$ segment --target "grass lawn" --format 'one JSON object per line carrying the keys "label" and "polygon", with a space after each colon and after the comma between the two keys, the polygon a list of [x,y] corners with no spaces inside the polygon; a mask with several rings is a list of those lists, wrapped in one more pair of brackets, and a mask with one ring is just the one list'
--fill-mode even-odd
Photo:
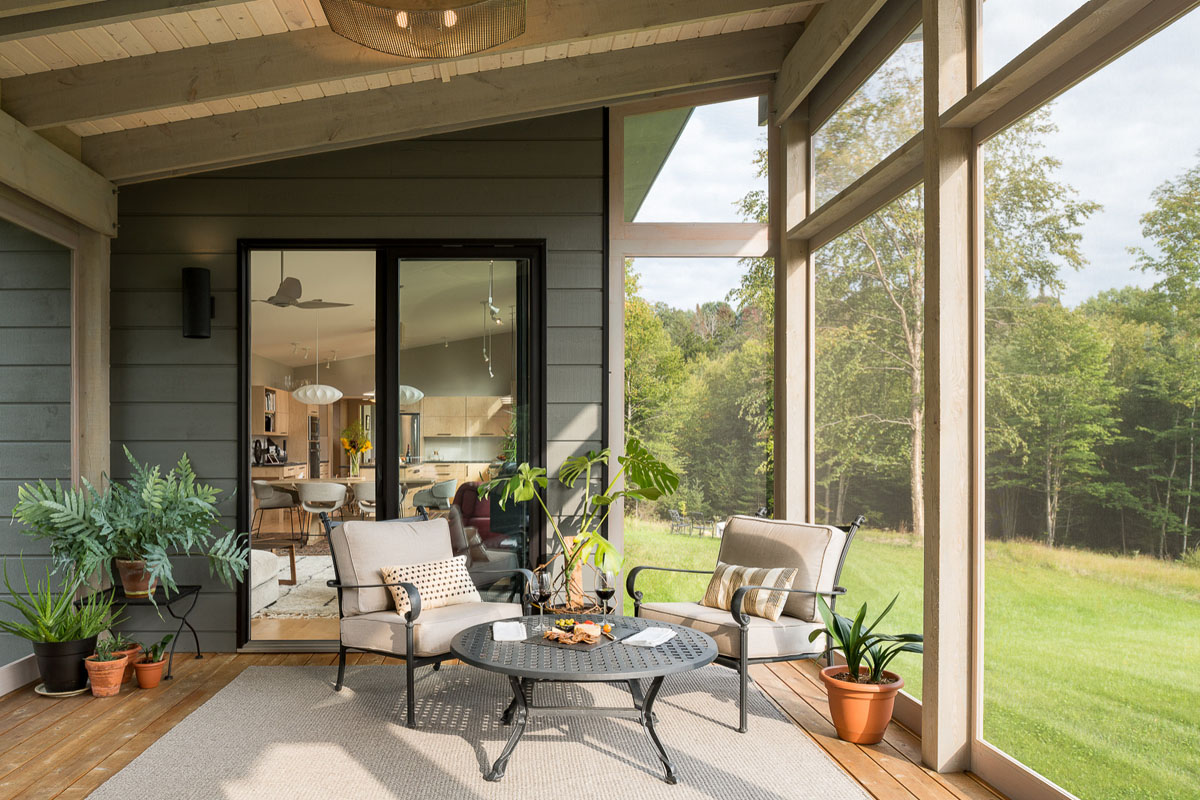
{"label": "grass lawn", "polygon": [[[1053,550],[1028,542],[987,543],[984,736],[989,742],[1086,800],[1193,800],[1200,796],[1200,683],[1194,676],[1200,664],[1200,571],[1143,557],[1118,557],[1073,550]],[[844,614],[864,601],[877,614],[897,592],[901,596],[884,627],[894,633],[921,630],[922,549],[915,537],[866,530],[856,538],[841,581],[850,591],[838,608]],[[720,541],[668,534],[665,524],[627,520],[626,569],[642,563],[704,569],[713,566]],[[707,577],[643,573],[638,582],[647,599],[696,600],[704,593]],[[913,695],[920,696],[920,657],[906,656],[895,664]]]}

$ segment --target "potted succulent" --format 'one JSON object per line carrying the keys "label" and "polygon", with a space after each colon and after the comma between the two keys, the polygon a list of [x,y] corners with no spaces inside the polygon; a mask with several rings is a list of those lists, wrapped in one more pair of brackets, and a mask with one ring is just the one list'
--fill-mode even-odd
{"label": "potted succulent", "polygon": [[119,693],[123,680],[123,675],[128,656],[116,652],[117,640],[113,637],[97,643],[95,653],[83,660],[87,670],[93,695],[97,697],[110,697]]}
{"label": "potted succulent", "polygon": [[[587,611],[600,606],[585,597],[580,573],[585,565],[595,570],[619,572],[623,555],[603,537],[603,526],[613,505],[627,497],[650,502],[671,494],[679,487],[679,476],[668,466],[656,457],[637,439],[627,441],[625,455],[618,457],[619,468],[611,478],[607,487],[600,491],[593,474],[608,464],[611,454],[609,448],[566,459],[559,469],[558,481],[570,490],[582,482],[583,498],[578,520],[578,533],[568,536],[563,533],[555,516],[548,508],[543,496],[548,486],[547,470],[521,463],[513,474],[498,477],[478,487],[481,499],[496,489],[500,491],[499,505],[505,510],[509,501],[537,500],[553,530],[559,549],[546,563],[538,566],[534,573],[550,572],[553,576],[551,596],[567,598],[563,610],[575,612]],[[627,481],[624,489],[616,490],[622,476]]]}
{"label": "potted succulent", "polygon": [[825,627],[810,634],[810,641],[827,634],[832,641],[832,649],[842,653],[847,663],[823,668],[820,674],[827,690],[831,715],[839,737],[847,741],[860,744],[874,744],[881,740],[892,717],[895,697],[904,684],[900,676],[886,669],[895,657],[904,652],[921,653],[923,649],[923,637],[919,634],[881,634],[874,631],[896,603],[898,594],[873,623],[866,627],[867,604],[863,604],[853,620],[834,613],[823,597],[818,597],[818,605]]}
{"label": "potted succulent", "polygon": [[79,487],[50,486],[41,481],[20,487],[13,515],[34,537],[48,540],[55,565],[65,573],[78,576],[109,575],[114,559],[127,597],[151,597],[157,583],[169,591],[177,589],[170,555],[207,554],[211,571],[229,586],[241,578],[248,566],[248,547],[236,532],[213,533],[220,519],[215,503],[220,490],[198,482],[186,454],[165,475],[158,466],[143,465],[125,448],[133,477],[124,482],[113,481],[102,491],[83,479]]}
{"label": "potted succulent", "polygon": [[94,593],[75,603],[78,583],[68,583],[55,593],[50,572],[46,570],[45,581],[32,588],[22,560],[21,569],[26,592],[20,594],[10,583],[5,562],[4,581],[9,596],[0,601],[15,610],[22,620],[15,621],[0,620],[0,630],[32,642],[36,661],[45,692],[51,694],[77,692],[86,689],[87,675],[82,659],[94,651],[98,634],[111,624],[111,594]]}
{"label": "potted succulent", "polygon": [[134,664],[138,685],[141,689],[149,689],[157,687],[161,681],[166,659],[165,653],[167,645],[173,640],[173,634],[168,634],[161,640],[145,650],[145,657]]}
{"label": "potted succulent", "polygon": [[115,632],[114,637],[114,653],[126,656],[126,664],[121,683],[128,683],[134,677],[134,665],[140,659],[143,648],[139,642],[126,638],[121,632]]}

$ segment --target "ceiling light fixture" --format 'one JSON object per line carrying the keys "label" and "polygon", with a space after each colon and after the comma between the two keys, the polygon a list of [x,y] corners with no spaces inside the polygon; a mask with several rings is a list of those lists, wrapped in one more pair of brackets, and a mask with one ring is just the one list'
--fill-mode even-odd
{"label": "ceiling light fixture", "polygon": [[424,396],[423,392],[415,387],[408,385],[400,385],[397,389],[397,400],[400,405],[410,405],[420,401]]}
{"label": "ceiling light fixture", "polygon": [[411,58],[454,58],[493,48],[524,33],[526,22],[526,0],[377,0],[319,0],[332,30],[336,33],[359,44],[378,51]]}
{"label": "ceiling light fixture", "polygon": [[316,353],[315,366],[315,383],[302,386],[293,391],[292,395],[297,401],[309,405],[329,405],[342,398],[343,393],[335,387],[321,384],[319,378],[319,312],[317,312],[315,349]]}

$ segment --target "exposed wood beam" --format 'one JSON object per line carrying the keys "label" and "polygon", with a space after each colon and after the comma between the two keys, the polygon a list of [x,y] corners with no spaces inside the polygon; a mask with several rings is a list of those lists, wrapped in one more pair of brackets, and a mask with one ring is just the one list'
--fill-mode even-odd
{"label": "exposed wood beam", "polygon": [[246,0],[104,0],[100,2],[92,2],[0,17],[0,42],[84,28],[224,5],[229,5]]}
{"label": "exposed wood beam", "polygon": [[38,135],[23,126],[10,116],[0,112],[0,182],[55,210],[97,232],[109,236],[116,232],[116,189],[110,182]]}
{"label": "exposed wood beam", "polygon": [[43,11],[47,10],[80,5],[93,2],[97,2],[100,0],[39,0],[31,2],[30,0],[0,0],[0,18]]}
{"label": "exposed wood beam", "polygon": [[777,122],[781,122],[793,113],[797,107],[834,65],[850,44],[883,6],[886,0],[838,0],[824,4],[806,26],[805,31],[785,59],[778,78],[778,94],[776,102]]}
{"label": "exposed wood beam", "polygon": [[953,128],[976,128],[976,139],[982,141],[1033,111],[1200,4],[1197,0],[1090,0],[943,114],[942,126]]}
{"label": "exposed wood beam", "polygon": [[[441,61],[408,59],[373,51],[348,40],[323,27],[81,66],[6,80],[2,108],[33,129],[270,91],[324,81],[379,75],[415,64],[437,64]],[[676,0],[648,3],[643,0],[530,0],[526,34],[487,55],[522,51],[603,36],[630,36],[638,32],[721,18],[728,15],[771,10],[793,5],[794,0]]]}
{"label": "exposed wood beam", "polygon": [[812,130],[817,130],[865,81],[871,77],[921,22],[921,0],[888,0],[884,7],[871,21],[851,44],[822,80],[813,89],[809,98],[809,123]]}
{"label": "exposed wood beam", "polygon": [[772,74],[799,31],[797,26],[783,26],[595,55],[589,55],[458,77],[449,83],[429,81],[88,137],[84,141],[84,161],[113,180],[126,182],[320,151],[421,136],[583,108],[590,108],[649,93]]}
{"label": "exposed wood beam", "polygon": [[923,134],[918,133],[848,187],[837,194],[789,230],[788,238],[792,240],[809,240],[812,248],[816,249],[836,238],[889,202],[915,186],[922,180],[923,148]]}

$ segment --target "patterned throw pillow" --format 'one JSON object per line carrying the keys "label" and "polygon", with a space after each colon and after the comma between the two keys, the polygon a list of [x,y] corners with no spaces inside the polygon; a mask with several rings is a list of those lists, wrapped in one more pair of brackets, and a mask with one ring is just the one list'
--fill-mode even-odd
{"label": "patterned throw pillow", "polygon": [[[383,582],[388,584],[404,582],[411,583],[417,588],[423,610],[465,603],[481,603],[481,597],[466,567],[465,554],[448,559],[423,563],[381,568]],[[401,586],[389,586],[389,590],[394,600],[397,612],[401,615],[409,613],[410,605],[407,592]]]}
{"label": "patterned throw pillow", "polygon": [[[775,588],[790,588],[797,573],[796,568],[765,568],[745,567],[719,562],[700,605],[709,607],[730,610],[734,593],[743,586],[767,586]],[[756,589],[748,592],[743,599],[742,612],[776,622],[782,613],[788,596],[787,592]]]}

